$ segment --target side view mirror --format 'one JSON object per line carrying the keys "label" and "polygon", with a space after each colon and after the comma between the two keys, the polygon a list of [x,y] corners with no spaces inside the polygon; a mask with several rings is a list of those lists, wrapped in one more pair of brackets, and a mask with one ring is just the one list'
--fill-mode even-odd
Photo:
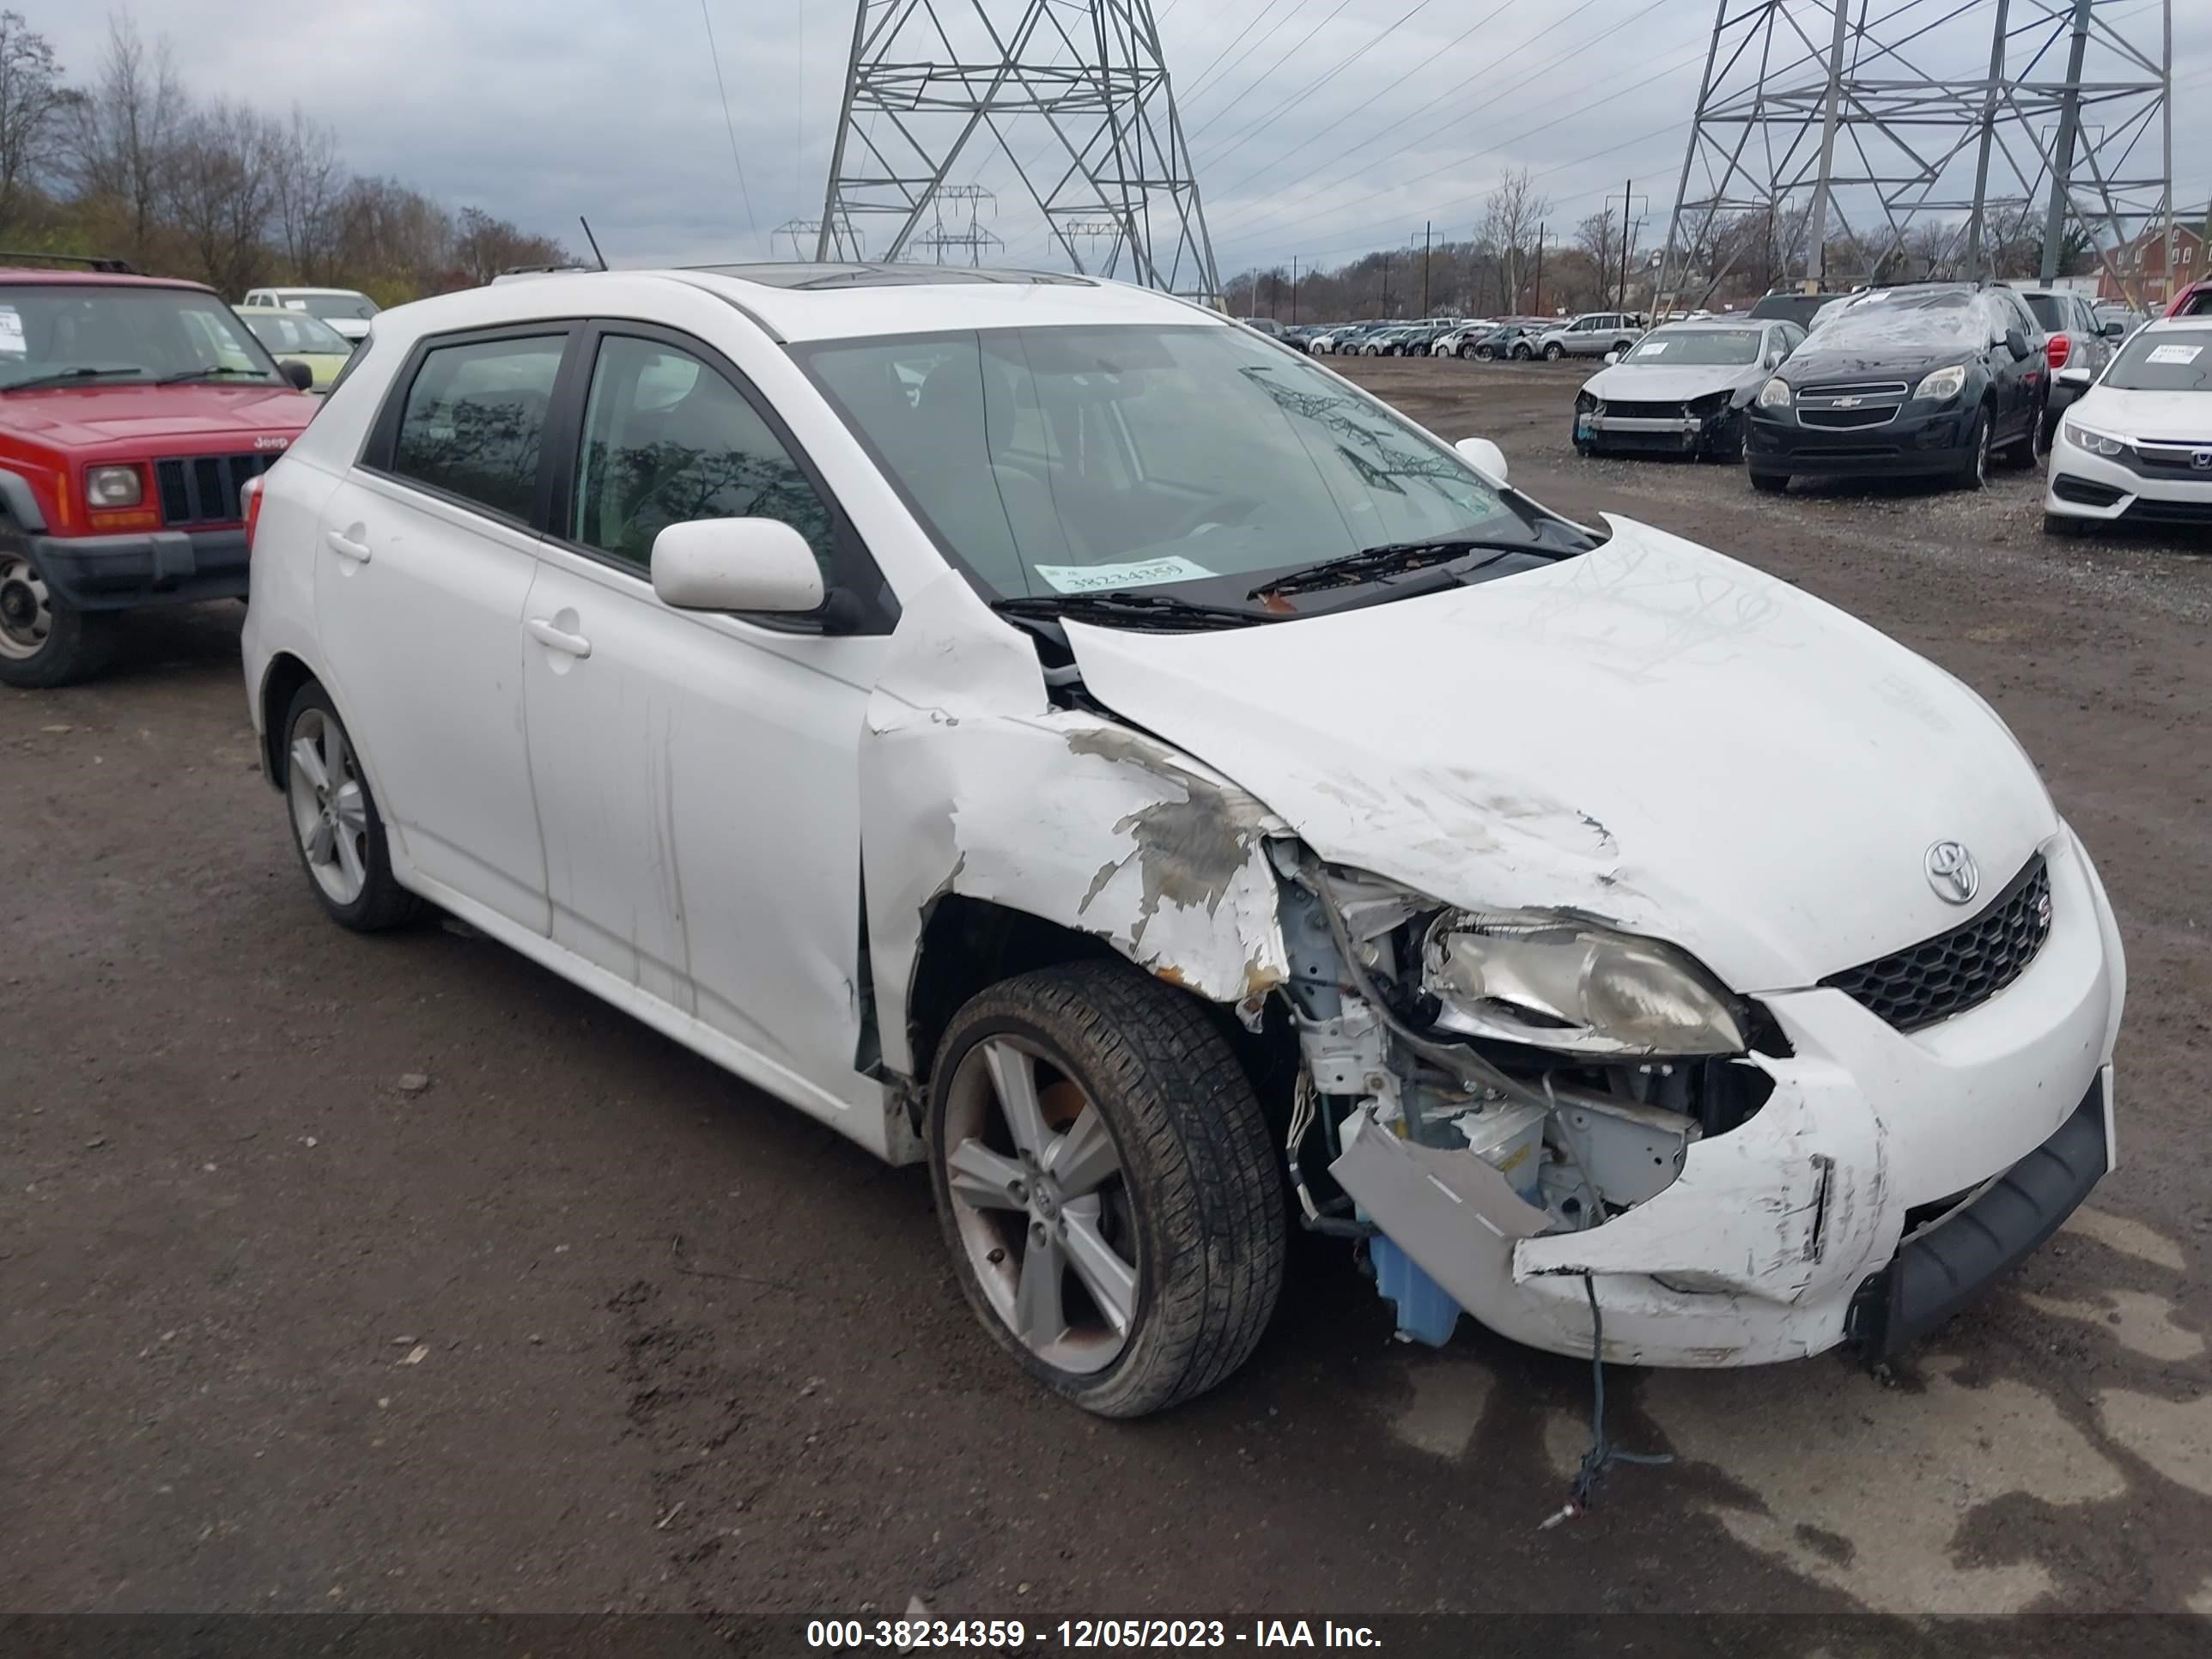
{"label": "side view mirror", "polygon": [[1618,349],[1608,350],[1605,355],[1604,361],[1607,365],[1618,364],[1621,360],[1621,354]]}
{"label": "side view mirror", "polygon": [[1455,446],[1456,453],[1477,470],[1500,484],[1507,482],[1508,466],[1504,453],[1494,441],[1480,437],[1470,437],[1459,441]]}
{"label": "side view mirror", "polygon": [[284,378],[295,389],[303,392],[311,390],[313,386],[313,371],[307,363],[295,360],[283,360],[279,364],[279,368]]}
{"label": "side view mirror", "polygon": [[2023,360],[2030,355],[2030,349],[2025,336],[2021,330],[2015,327],[2007,330],[2003,337],[2003,343],[2012,357],[2016,361]]}
{"label": "side view mirror", "polygon": [[2091,384],[2092,375],[2086,364],[2075,364],[2058,369],[2056,377],[2057,383],[2076,389],[2085,389]]}
{"label": "side view mirror", "polygon": [[2125,337],[2127,331],[2126,324],[2123,319],[2113,319],[2103,323],[2100,331],[2106,337],[2117,340]]}
{"label": "side view mirror", "polygon": [[651,552],[651,577],[656,595],[672,609],[797,613],[816,611],[824,601],[824,586],[813,550],[798,532],[781,521],[762,518],[730,518],[686,521],[668,526],[655,536]]}

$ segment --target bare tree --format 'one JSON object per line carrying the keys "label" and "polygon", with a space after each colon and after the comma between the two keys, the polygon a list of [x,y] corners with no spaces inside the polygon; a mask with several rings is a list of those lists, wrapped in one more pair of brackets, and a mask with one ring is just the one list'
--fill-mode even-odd
{"label": "bare tree", "polygon": [[190,114],[189,100],[175,72],[171,50],[165,37],[149,49],[130,15],[112,15],[107,44],[97,82],[73,104],[74,118],[68,143],[68,164],[80,196],[110,198],[125,209],[132,258],[144,258],[158,228],[179,136]]}
{"label": "bare tree", "polygon": [[1594,260],[1599,276],[1599,295],[1601,299],[1610,276],[1619,262],[1619,222],[1615,210],[1609,204],[1582,220],[1576,233],[1577,247]]}
{"label": "bare tree", "polygon": [[1529,172],[1525,167],[1517,173],[1509,172],[1488,199],[1478,236],[1496,250],[1504,269],[1505,308],[1510,312],[1521,310],[1521,296],[1529,274],[1531,257],[1551,205],[1548,199],[1533,193]]}
{"label": "bare tree", "polygon": [[331,130],[307,118],[295,104],[288,124],[270,130],[269,181],[271,210],[286,270],[292,281],[311,284],[325,283],[332,276],[339,234],[339,206],[346,186],[345,172]]}
{"label": "bare tree", "polygon": [[69,98],[61,84],[59,66],[50,44],[15,10],[0,11],[0,230],[13,228],[21,216],[26,195],[38,183],[54,158],[59,118]]}
{"label": "bare tree", "polygon": [[223,100],[195,113],[175,147],[173,165],[172,201],[176,225],[198,263],[199,277],[219,291],[236,299],[260,276],[267,259],[266,237],[273,213],[271,124],[248,106]]}
{"label": "bare tree", "polygon": [[453,228],[449,215],[419,192],[388,178],[356,178],[346,186],[337,207],[338,267],[356,282],[410,296],[437,289],[453,266]]}
{"label": "bare tree", "polygon": [[501,271],[519,266],[568,264],[571,257],[557,240],[524,233],[510,222],[471,205],[461,209],[454,246],[455,262],[470,280],[479,284],[489,283]]}

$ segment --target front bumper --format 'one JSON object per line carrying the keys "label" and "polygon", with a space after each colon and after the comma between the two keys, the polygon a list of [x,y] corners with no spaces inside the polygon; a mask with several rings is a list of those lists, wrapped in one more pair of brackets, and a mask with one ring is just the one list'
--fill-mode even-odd
{"label": "front bumper", "polygon": [[1606,1359],[1652,1365],[1718,1368],[1803,1358],[1854,1340],[1879,1357],[1924,1334],[2038,1245],[2106,1171],[2110,1139],[2110,1059],[2124,993],[2124,963],[2108,902],[2080,843],[2063,830],[2042,849],[2052,878],[2053,922],[2042,950],[2014,981],[1976,1008],[1907,1036],[1839,990],[1825,987],[1760,996],[1790,1044],[1790,1059],[1750,1058],[1776,1079],[1769,1100],[1737,1129],[1692,1144],[1674,1182],[1649,1200],[1580,1232],[1560,1232],[1474,1154],[1418,1147],[1384,1133],[1351,1135],[1331,1171],[1384,1233],[1465,1310],[1498,1333],[1537,1348],[1587,1357],[1594,1346],[1585,1278],[1601,1307]]}
{"label": "front bumper", "polygon": [[1616,415],[1608,410],[1601,412],[1577,411],[1575,419],[1575,441],[1593,450],[1668,454],[1692,454],[1721,443],[1742,420],[1741,410],[1725,404],[1717,410],[1666,416]]}
{"label": "front bumper", "polygon": [[51,591],[69,605],[82,611],[109,611],[246,596],[248,589],[249,558],[243,526],[199,532],[166,531],[134,534],[73,538],[40,536],[28,538],[28,550]]}
{"label": "front bumper", "polygon": [[1881,423],[1848,427],[1806,426],[1793,408],[1778,416],[1754,404],[1747,423],[1747,455],[1752,471],[1810,477],[1936,476],[1963,469],[1976,407],[1955,400],[1938,407],[1908,402]]}
{"label": "front bumper", "polygon": [[2063,427],[2052,447],[2044,509],[2051,514],[2092,521],[2212,526],[2212,468],[2199,478],[2189,476],[2161,476],[2130,465],[2124,459],[2095,455],[2066,440]]}

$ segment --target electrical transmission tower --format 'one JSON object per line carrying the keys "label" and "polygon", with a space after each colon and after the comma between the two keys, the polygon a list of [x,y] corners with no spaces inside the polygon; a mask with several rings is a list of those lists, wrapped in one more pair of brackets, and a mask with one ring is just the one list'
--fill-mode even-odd
{"label": "electrical transmission tower", "polygon": [[[1219,289],[1200,201],[1160,47],[1152,0],[857,0],[854,32],[816,257],[899,258],[908,250],[958,164],[980,165],[992,143],[1004,154],[1066,259],[1075,268],[1212,301]],[[1104,219],[1118,232],[1103,257],[1085,259],[1072,226]],[[863,246],[862,223],[877,230],[873,251]]]}
{"label": "electrical transmission tower", "polygon": [[[2068,251],[2094,253],[2136,302],[2140,266],[2124,268],[2119,252],[2156,227],[2166,229],[2172,268],[2172,0],[1721,0],[1659,276],[1686,293],[1707,294],[1762,246],[1770,271],[1801,270],[1810,280],[1893,280],[1923,272],[2055,277]],[[1846,237],[1865,269],[1830,271],[1831,237]]]}
{"label": "electrical transmission tower", "polygon": [[[1004,241],[980,224],[982,204],[995,202],[994,193],[979,185],[946,185],[937,191],[932,204],[936,221],[931,232],[912,239],[910,245],[932,250],[937,264],[946,264],[948,250],[966,250],[968,265],[980,266],[984,251],[1003,251]],[[942,211],[947,202],[957,206],[964,203],[969,210],[965,227],[945,225]]]}

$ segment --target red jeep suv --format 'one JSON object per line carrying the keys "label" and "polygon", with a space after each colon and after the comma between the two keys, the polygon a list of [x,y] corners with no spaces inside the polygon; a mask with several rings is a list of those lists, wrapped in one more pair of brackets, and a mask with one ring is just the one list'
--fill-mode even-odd
{"label": "red jeep suv", "polygon": [[26,256],[0,253],[0,684],[55,687],[95,672],[105,658],[112,615],[125,609],[246,595],[248,578],[244,486],[283,453],[320,404],[299,389],[295,368],[282,369],[217,294],[200,284],[138,276],[116,260],[70,261],[83,268],[32,269]]}

